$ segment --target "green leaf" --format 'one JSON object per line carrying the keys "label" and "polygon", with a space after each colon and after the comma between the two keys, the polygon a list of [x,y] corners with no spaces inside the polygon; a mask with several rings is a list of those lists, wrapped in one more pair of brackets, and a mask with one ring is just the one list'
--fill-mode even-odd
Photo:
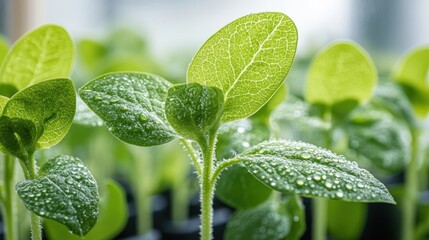
{"label": "green leaf", "polygon": [[165,99],[171,83],[158,76],[145,73],[127,73],[112,73],[101,76],[87,83],[79,90],[79,94],[84,102],[103,120],[111,133],[119,139],[128,143],[140,146],[150,146],[162,144],[170,141],[175,138],[175,132],[169,124],[166,118],[164,109]]}
{"label": "green leaf", "polygon": [[31,120],[27,120],[19,118],[10,118],[6,116],[0,116],[0,143],[2,150],[6,153],[12,154],[22,160],[27,166],[28,162],[29,156],[33,154],[35,151],[37,141],[40,137],[43,131],[43,127],[35,125]]}
{"label": "green leaf", "polygon": [[28,33],[22,37],[14,44],[4,60],[0,73],[0,89],[4,85],[13,86],[17,91],[31,85],[47,79],[56,78],[64,78],[69,76],[71,71],[73,58],[73,43],[66,30],[59,26],[49,24],[38,28]]}
{"label": "green leaf", "polygon": [[278,89],[270,100],[260,109],[253,115],[252,114],[252,119],[260,119],[263,121],[267,120],[265,121],[269,122],[269,119],[272,112],[286,99],[287,93],[286,85],[282,84],[279,89]]}
{"label": "green leaf", "polygon": [[9,98],[0,95],[0,116],[3,111],[3,109],[9,99]]}
{"label": "green leaf", "polygon": [[403,169],[410,154],[410,134],[408,129],[404,124],[400,124],[387,113],[365,107],[353,113],[350,120],[344,125],[344,129],[349,138],[348,141],[349,149],[359,159],[370,163],[372,167],[376,167],[380,170],[390,173],[397,173]]}
{"label": "green leaf", "polygon": [[362,231],[365,226],[366,219],[367,215],[367,204],[361,203],[353,203],[349,202],[332,200],[333,201],[328,201],[328,226],[329,234],[335,239],[361,239],[361,235]]}
{"label": "green leaf", "polygon": [[290,230],[290,217],[288,213],[283,210],[284,206],[276,204],[271,201],[262,205],[257,208],[236,212],[229,221],[226,228],[225,237],[226,240],[280,240],[285,238],[288,234]]}
{"label": "green leaf", "polygon": [[103,126],[104,124],[103,120],[98,117],[83,101],[79,96],[77,96],[76,101],[76,113],[73,122],[80,125],[87,126],[95,127],[99,126]]}
{"label": "green leaf", "polygon": [[324,104],[328,106],[332,106],[343,101],[355,101],[362,103],[368,100],[371,96],[377,80],[377,75],[375,67],[369,55],[357,44],[348,42],[336,43],[322,50],[316,57],[310,67],[306,85],[306,99],[309,103],[316,104]]}
{"label": "green leaf", "polygon": [[290,216],[290,230],[285,240],[296,240],[301,239],[301,238],[304,233],[306,229],[306,223],[304,207],[301,201],[301,198],[297,196],[299,195],[293,194],[291,194],[287,196],[285,204],[286,211]]}
{"label": "green leaf", "polygon": [[1,36],[0,37],[0,68],[1,66],[3,61],[8,51],[9,47],[9,45],[5,39]]}
{"label": "green leaf", "polygon": [[56,144],[62,140],[70,128],[75,113],[76,103],[76,96],[73,84],[70,79],[52,79],[35,84],[22,90],[13,96],[6,104],[3,110],[3,115],[12,119],[17,118],[31,121],[39,130],[43,132],[37,140],[37,148],[47,148]]}
{"label": "green leaf", "polygon": [[247,209],[252,208],[260,204],[265,201],[271,196],[272,190],[263,184],[249,173],[245,167],[240,165],[234,165],[223,171],[217,182],[216,187],[216,196],[221,200],[230,206],[237,209]]}
{"label": "green leaf", "polygon": [[220,124],[220,120],[223,110],[223,94],[221,90],[215,87],[209,87],[203,86],[197,83],[191,83],[189,84],[182,84],[171,87],[168,91],[167,99],[165,105],[165,110],[167,118],[172,127],[176,130],[176,132],[185,138],[194,140],[200,143],[205,142],[216,132]]}
{"label": "green leaf", "polygon": [[429,81],[429,47],[419,47],[407,54],[402,61],[395,75],[396,81],[403,85],[406,93],[410,100],[413,106],[415,111],[418,115],[422,117],[426,115],[429,111],[429,86],[427,82]]}
{"label": "green leaf", "polygon": [[46,162],[39,171],[37,179],[27,180],[17,183],[16,188],[17,193],[27,209],[42,217],[55,220],[67,226],[71,232],[77,235],[82,236],[86,235],[96,223],[98,215],[98,203],[99,199],[97,185],[95,180],[89,171],[78,158],[62,155]]}
{"label": "green leaf", "polygon": [[93,73],[94,69],[96,69],[98,65],[101,61],[107,54],[108,50],[103,44],[93,40],[89,39],[81,39],[77,44],[78,55],[85,68],[88,72]]}
{"label": "green leaf", "polygon": [[347,160],[342,156],[337,155],[328,150],[307,143],[282,140],[265,141],[235,157],[243,162],[251,174],[264,183],[275,190],[283,192],[290,192],[307,197],[319,197],[360,202],[378,202],[395,203],[392,197],[384,185],[375,178],[367,171],[358,167],[356,163]]}
{"label": "green leaf", "polygon": [[[122,188],[119,184],[112,180],[108,180],[106,184],[106,192],[104,197],[100,199],[100,211],[97,223],[94,226],[83,239],[93,240],[100,239],[114,239],[125,226],[127,219],[127,204],[124,190]],[[52,220],[45,220],[44,225],[49,239],[78,240],[82,238],[72,234],[69,231],[64,225]]]}
{"label": "green leaf", "polygon": [[209,38],[195,55],[189,67],[187,74],[187,81],[220,88],[224,92],[225,105],[222,120],[226,122],[248,117],[261,108],[273,95],[283,82],[292,64],[297,46],[297,30],[292,20],[284,14],[275,12],[265,12],[245,16],[234,21],[223,28]]}
{"label": "green leaf", "polygon": [[[272,190],[256,179],[248,172],[244,166],[240,165],[234,165],[223,171],[218,180],[216,186],[216,193],[217,197],[230,206],[240,209],[245,209],[253,207],[265,201],[271,194]],[[218,132],[218,140],[216,150],[217,159],[227,159],[233,157],[237,154],[262,141],[270,138],[270,131],[268,126],[245,119],[222,125]]]}

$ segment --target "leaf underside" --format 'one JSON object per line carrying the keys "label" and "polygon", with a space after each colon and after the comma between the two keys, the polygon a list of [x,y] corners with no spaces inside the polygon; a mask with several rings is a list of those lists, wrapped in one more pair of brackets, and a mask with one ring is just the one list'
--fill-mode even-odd
{"label": "leaf underside", "polygon": [[18,195],[23,202],[26,208],[42,217],[55,220],[67,226],[76,235],[83,236],[90,231],[97,221],[98,213],[98,191],[96,182],[89,171],[78,158],[62,155],[48,161],[40,170],[38,178],[31,180],[27,180],[17,183],[16,188]]}
{"label": "leaf underside", "polygon": [[392,197],[384,185],[375,178],[367,171],[358,167],[356,163],[347,160],[342,156],[337,155],[328,150],[307,143],[282,140],[273,140],[264,142],[235,157],[242,161],[248,169],[250,173],[268,186],[278,191],[295,193],[302,196],[311,197],[318,197],[360,202],[378,202],[395,203]]}
{"label": "leaf underside", "polygon": [[155,75],[144,73],[133,73],[112,73],[101,76],[89,82],[79,90],[79,94],[84,102],[103,120],[111,133],[119,139],[128,143],[140,146],[150,146],[162,144],[170,141],[175,138],[175,132],[169,124],[165,115],[164,107],[166,95],[171,83]]}
{"label": "leaf underside", "polygon": [[248,117],[257,111],[268,101],[283,82],[292,64],[297,46],[297,31],[295,25],[289,17],[281,13],[271,12],[260,13],[248,15],[238,19],[224,27],[208,39],[193,58],[187,73],[187,82],[195,82],[205,85],[218,87],[224,92],[225,106],[222,120],[226,122]]}

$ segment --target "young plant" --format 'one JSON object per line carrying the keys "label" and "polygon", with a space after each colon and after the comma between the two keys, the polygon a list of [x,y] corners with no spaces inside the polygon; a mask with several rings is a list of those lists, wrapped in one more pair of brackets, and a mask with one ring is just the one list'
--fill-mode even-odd
{"label": "young plant", "polygon": [[413,112],[411,118],[414,121],[407,121],[409,130],[411,133],[411,153],[410,160],[406,166],[405,175],[405,184],[403,202],[403,220],[402,239],[416,239],[415,218],[416,220],[416,208],[419,190],[419,174],[422,169],[421,159],[422,155],[421,142],[421,136],[423,132],[422,122],[419,118],[427,116],[429,109],[429,88],[427,84],[429,77],[429,47],[422,47],[416,49],[411,52],[404,58],[395,74],[395,79],[406,95],[412,106]]}
{"label": "young plant", "polygon": [[[110,132],[118,138],[131,144],[142,146],[160,145],[178,137],[189,152],[200,182],[201,210],[201,239],[212,239],[213,196],[217,179],[222,171],[235,164],[242,164],[252,176],[270,188],[280,192],[295,193],[302,196],[339,199],[353,201],[379,201],[393,203],[393,199],[384,186],[367,171],[359,168],[356,164],[325,149],[307,143],[276,139],[263,142],[248,148],[242,153],[226,159],[215,159],[216,140],[219,127],[223,124],[248,117],[258,111],[273,95],[283,82],[292,64],[296,49],[297,39],[297,31],[291,19],[282,13],[266,12],[244,16],[234,21],[220,30],[207,40],[194,57],[188,69],[186,84],[173,85],[160,77],[145,73],[112,73],[101,76],[84,85],[79,91],[81,97],[95,113],[103,119]],[[283,239],[285,232],[281,231],[278,235],[268,235],[272,239]],[[281,220],[272,224],[284,224]]]}
{"label": "young plant", "polygon": [[73,234],[83,236],[90,230],[97,220],[98,212],[98,194],[97,185],[90,173],[79,159],[71,156],[61,155],[49,160],[39,169],[35,157],[36,151],[56,145],[67,133],[71,125],[75,113],[76,103],[76,95],[72,81],[66,78],[70,73],[73,53],[73,46],[70,37],[63,28],[53,25],[45,25],[20,38],[7,54],[0,70],[0,94],[5,95],[0,97],[0,149],[5,155],[4,181],[1,190],[1,199],[7,228],[7,239],[16,239],[16,222],[14,218],[14,212],[13,193],[12,189],[15,157],[18,159],[25,177],[25,181],[17,182],[16,189],[19,197],[27,209],[31,211],[31,227],[33,239],[42,239],[40,221],[39,217],[52,219],[66,225]]}

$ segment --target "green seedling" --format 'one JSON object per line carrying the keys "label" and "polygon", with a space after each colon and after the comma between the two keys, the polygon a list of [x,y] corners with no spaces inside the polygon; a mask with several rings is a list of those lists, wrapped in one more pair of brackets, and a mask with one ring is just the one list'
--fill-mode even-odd
{"label": "green seedling", "polygon": [[[259,110],[274,94],[281,86],[292,65],[297,45],[297,32],[294,24],[290,18],[282,13],[265,12],[245,16],[232,22],[210,37],[195,55],[188,69],[186,84],[173,85],[163,78],[147,73],[112,73],[101,76],[89,82],[79,90],[79,94],[85,102],[105,123],[111,133],[122,141],[139,146],[150,146],[163,144],[178,137],[189,153],[200,183],[201,215],[201,239],[212,239],[213,197],[217,180],[222,171],[232,166],[244,166],[250,175],[265,186],[278,192],[291,193],[306,197],[325,198],[364,202],[395,202],[383,184],[376,179],[367,171],[358,167],[356,163],[350,161],[326,149],[298,141],[276,139],[264,141],[253,146],[246,146],[243,152],[224,159],[216,159],[217,138],[219,127],[236,120],[245,119]],[[296,197],[292,196],[278,205],[262,205],[249,210],[259,214],[263,212],[272,212],[266,222],[272,224],[290,224],[284,220],[284,209],[298,209]],[[272,231],[261,227],[259,235],[252,235],[251,239],[283,239],[288,233],[288,226],[281,226]],[[228,227],[240,232],[241,239],[249,239],[249,234],[245,232],[264,222],[253,216],[251,222],[239,228],[234,220]],[[248,216],[247,212],[241,212],[241,216]],[[300,232],[290,232],[297,237]],[[240,236],[229,231],[229,235]]]}
{"label": "green seedling", "polygon": [[55,145],[63,139],[70,127],[76,110],[76,95],[73,83],[67,77],[71,70],[73,51],[72,42],[67,32],[61,27],[54,25],[45,25],[24,36],[15,43],[7,54],[0,70],[0,92],[5,95],[0,97],[0,149],[5,155],[4,180],[2,184],[1,197],[6,228],[7,239],[17,239],[16,224],[13,212],[15,207],[12,200],[14,196],[12,189],[15,157],[17,158],[24,174],[26,180],[16,183],[16,192],[26,208],[32,212],[31,221],[32,239],[42,239],[40,217],[54,220],[67,226],[70,231],[76,235],[83,236],[93,227],[97,220],[98,212],[98,192],[97,185],[89,170],[85,168],[81,160],[71,156],[61,155],[49,160],[39,168],[35,158],[35,153],[39,150],[48,148]]}

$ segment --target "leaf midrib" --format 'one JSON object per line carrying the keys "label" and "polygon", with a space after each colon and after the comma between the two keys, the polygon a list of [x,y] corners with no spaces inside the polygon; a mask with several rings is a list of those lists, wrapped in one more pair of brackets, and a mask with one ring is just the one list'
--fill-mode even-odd
{"label": "leaf midrib", "polygon": [[[242,70],[236,78],[235,78],[233,83],[224,94],[224,101],[226,101],[228,96],[230,92],[238,82],[241,77],[253,63],[258,55],[262,51],[263,47],[268,40],[270,39],[274,32],[276,32],[276,31],[283,21],[284,17],[283,15],[282,17],[278,23],[269,34],[261,44],[260,44],[258,49],[254,54],[249,62]],[[228,47],[230,47],[230,44],[228,44]]]}

